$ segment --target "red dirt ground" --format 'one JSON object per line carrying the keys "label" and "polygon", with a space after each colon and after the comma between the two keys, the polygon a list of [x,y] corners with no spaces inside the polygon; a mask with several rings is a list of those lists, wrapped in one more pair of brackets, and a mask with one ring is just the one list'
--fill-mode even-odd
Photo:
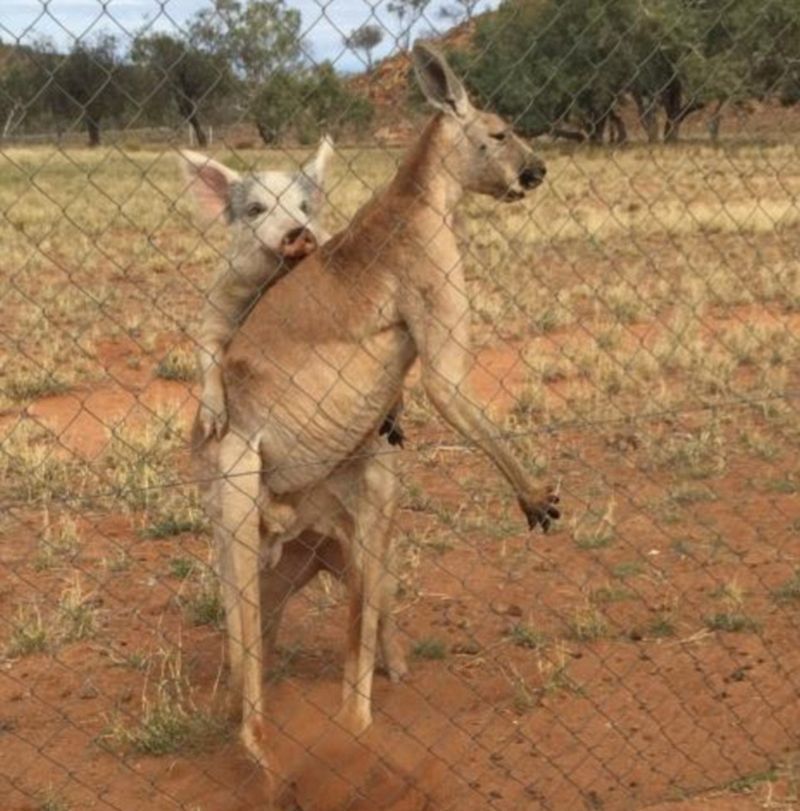
{"label": "red dirt ground", "polygon": [[[427,538],[398,617],[409,640],[440,639],[448,651],[444,660],[411,659],[412,678],[398,687],[379,677],[374,694],[375,724],[356,741],[330,721],[339,701],[344,613],[342,602],[298,595],[287,612],[282,634],[283,649],[294,653],[268,691],[267,751],[283,779],[280,806],[295,811],[610,809],[746,811],[795,796],[791,761],[800,744],[800,635],[797,604],[777,601],[774,592],[798,566],[799,498],[755,483],[796,475],[795,456],[769,462],[738,456],[710,483],[717,498],[687,505],[676,525],[658,518],[657,502],[673,479],[671,471],[652,471],[638,443],[618,448],[613,430],[545,435],[551,473],[560,479],[566,517],[577,515],[598,496],[616,501],[616,537],[607,548],[581,549],[572,541],[568,523],[546,537],[528,536],[498,478],[483,459],[460,448],[438,424],[410,424],[406,469],[429,502],[406,505],[397,535]],[[85,544],[75,565],[98,611],[101,626],[95,638],[63,647],[55,653],[6,660],[0,673],[0,810],[46,809],[37,793],[50,787],[77,809],[203,809],[228,811],[267,808],[264,779],[235,743],[222,740],[205,753],[151,757],[101,746],[102,735],[115,715],[134,720],[140,713],[144,674],[123,664],[126,655],[179,647],[201,706],[212,702],[222,662],[223,636],[216,628],[188,624],[176,599],[185,586],[168,572],[174,556],[205,558],[205,541],[189,534],[155,541],[138,538],[128,517],[99,511],[79,517]],[[107,425],[168,399],[191,413],[194,398],[184,386],[129,372],[124,385],[35,402],[26,413],[52,427],[72,449],[93,458],[102,450]],[[35,596],[45,607],[64,586],[63,570],[34,571],[35,513],[15,511],[5,517],[0,563],[4,571],[0,611],[6,617]],[[484,350],[475,377],[476,388],[496,406],[508,405],[505,393],[520,386],[513,350]],[[703,618],[719,609],[719,587],[734,580],[747,596],[747,612],[759,622],[757,630],[737,633],[706,630]],[[608,628],[594,642],[573,638],[568,625],[598,588],[627,591],[600,605]],[[543,641],[531,648],[515,645],[509,631],[519,622],[536,629]],[[100,560],[122,548],[130,554],[130,568],[112,572]],[[654,620],[667,612],[673,633],[662,637],[654,631]],[[635,561],[637,574],[615,581],[615,567]],[[438,441],[444,446],[420,460],[414,448]],[[114,368],[116,352],[109,346],[103,360]],[[749,793],[725,791],[735,780]]]}

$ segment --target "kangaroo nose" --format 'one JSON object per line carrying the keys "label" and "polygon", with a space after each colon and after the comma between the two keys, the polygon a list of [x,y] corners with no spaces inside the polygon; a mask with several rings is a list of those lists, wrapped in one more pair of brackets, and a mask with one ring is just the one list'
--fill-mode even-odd
{"label": "kangaroo nose", "polygon": [[519,175],[519,181],[523,188],[528,189],[534,188],[540,184],[544,178],[547,170],[544,164],[542,163],[533,166],[529,166],[522,170]]}

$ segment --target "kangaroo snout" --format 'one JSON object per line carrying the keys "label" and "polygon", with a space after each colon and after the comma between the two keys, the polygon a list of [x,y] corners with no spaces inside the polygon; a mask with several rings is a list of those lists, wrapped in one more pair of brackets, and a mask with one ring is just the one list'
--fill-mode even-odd
{"label": "kangaroo snout", "polygon": [[317,241],[311,230],[306,227],[297,227],[287,232],[281,241],[280,252],[284,258],[293,259],[300,259],[314,252],[317,246]]}
{"label": "kangaroo snout", "polygon": [[536,163],[525,167],[520,173],[518,177],[520,184],[524,189],[529,190],[534,188],[542,182],[547,172],[544,162],[537,161]]}

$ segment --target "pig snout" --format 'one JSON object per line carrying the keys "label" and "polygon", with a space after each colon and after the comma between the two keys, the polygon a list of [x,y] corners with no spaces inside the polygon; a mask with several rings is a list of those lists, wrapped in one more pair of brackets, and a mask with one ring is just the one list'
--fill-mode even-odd
{"label": "pig snout", "polygon": [[305,227],[298,227],[286,233],[281,242],[280,251],[283,257],[289,259],[300,259],[312,253],[317,247],[317,242],[315,237],[311,231]]}

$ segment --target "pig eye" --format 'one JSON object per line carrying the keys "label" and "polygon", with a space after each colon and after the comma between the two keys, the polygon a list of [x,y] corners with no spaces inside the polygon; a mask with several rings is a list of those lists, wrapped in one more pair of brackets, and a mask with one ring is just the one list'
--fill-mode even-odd
{"label": "pig eye", "polygon": [[246,213],[249,218],[254,218],[262,214],[266,211],[266,207],[263,204],[256,202],[247,205]]}

